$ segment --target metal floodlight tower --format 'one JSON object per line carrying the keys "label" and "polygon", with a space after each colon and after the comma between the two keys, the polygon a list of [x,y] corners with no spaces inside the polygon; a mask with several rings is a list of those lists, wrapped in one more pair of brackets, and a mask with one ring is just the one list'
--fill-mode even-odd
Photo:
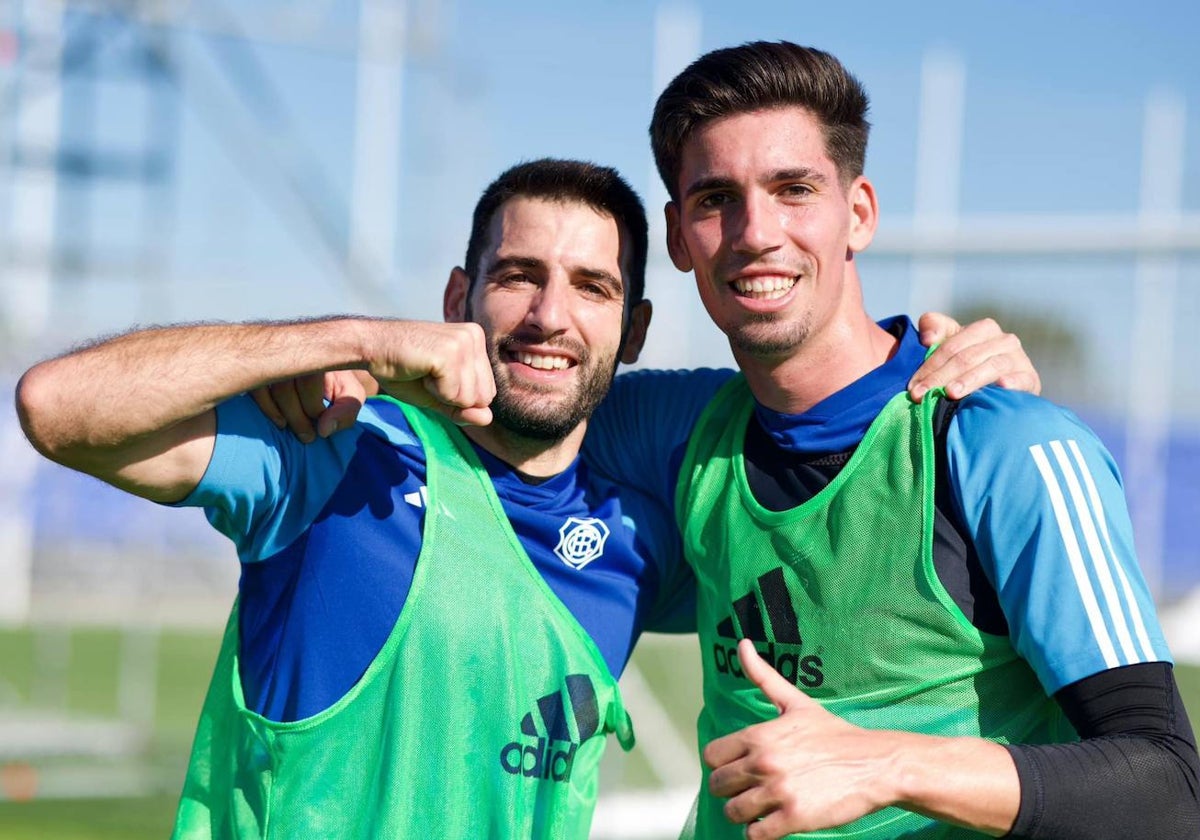
{"label": "metal floodlight tower", "polygon": [[[15,350],[59,342],[77,326],[69,313],[80,309],[75,300],[85,298],[85,283],[115,275],[139,281],[144,315],[166,275],[171,173],[176,143],[176,119],[169,45],[155,32],[133,32],[125,16],[102,9],[76,9],[69,3],[26,1],[3,9],[4,56],[9,69],[0,80],[0,99],[8,117],[0,126],[0,155],[7,177],[0,199],[6,231],[0,256],[0,335],[10,339]],[[0,599],[0,619],[22,621],[30,611],[33,538],[27,499],[35,465],[27,446],[4,445],[12,455],[15,505],[4,505],[6,544],[0,554],[0,569],[9,583]],[[96,222],[104,212],[103,196],[112,186],[137,193],[141,211],[134,220],[135,244],[123,252],[103,245],[95,234]],[[102,140],[97,130],[96,103],[114,91],[133,92],[138,101],[126,112],[145,129],[135,146],[122,146]]]}
{"label": "metal floodlight tower", "polygon": [[[18,56],[12,83],[13,127],[6,150],[10,167],[7,266],[2,307],[9,327],[21,344],[37,343],[70,329],[57,323],[56,314],[69,311],[82,283],[116,276],[140,282],[142,315],[147,313],[166,272],[172,178],[178,124],[171,48],[162,32],[141,30],[123,14],[124,3],[115,11],[95,5],[25,1],[15,28]],[[109,199],[118,191],[135,193],[140,206],[132,222],[136,231],[132,245],[122,250],[98,241],[94,231]],[[141,135],[132,144],[103,138],[97,120],[97,103],[118,100],[130,125],[141,126]]]}
{"label": "metal floodlight tower", "polygon": [[6,115],[2,136],[4,161],[12,167],[6,191],[5,219],[9,230],[5,242],[0,304],[5,331],[18,346],[27,342],[43,330],[48,320],[58,181],[55,167],[23,165],[31,154],[44,159],[56,153],[59,143],[62,104],[60,83],[63,17],[61,7],[27,3],[17,9],[7,7],[8,19],[3,21],[11,44],[9,71],[2,76]]}

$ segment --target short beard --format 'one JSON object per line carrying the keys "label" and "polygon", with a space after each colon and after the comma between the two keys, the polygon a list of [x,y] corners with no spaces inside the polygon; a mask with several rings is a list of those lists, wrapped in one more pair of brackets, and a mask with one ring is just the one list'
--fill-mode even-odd
{"label": "short beard", "polygon": [[[808,320],[797,322],[777,323],[777,329],[768,332],[744,328],[728,335],[732,350],[756,357],[775,357],[789,355],[809,338],[810,330]],[[753,328],[760,324],[767,324],[777,320],[770,316],[763,316],[759,318],[752,318],[743,326]]]}
{"label": "short beard", "polygon": [[[507,376],[507,370],[500,359],[500,351],[507,341],[503,340],[489,349],[497,391],[491,405],[494,422],[513,434],[526,439],[547,442],[560,442],[591,416],[610,388],[615,367],[597,365],[588,369],[590,354],[582,353],[577,365],[585,371],[568,403],[564,404],[545,399],[535,391],[517,396]],[[547,396],[556,395],[556,390],[546,389],[543,393]]]}

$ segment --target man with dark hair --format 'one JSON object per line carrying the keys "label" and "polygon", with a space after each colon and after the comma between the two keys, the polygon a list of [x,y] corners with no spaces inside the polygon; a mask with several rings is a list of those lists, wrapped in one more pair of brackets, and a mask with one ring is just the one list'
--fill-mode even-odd
{"label": "man with dark hair", "polygon": [[[41,364],[28,371],[17,388],[20,418],[32,443],[53,459],[158,502],[198,506],[237,546],[243,569],[238,594],[198,730],[176,825],[176,837],[314,837],[581,838],[588,834],[605,734],[615,732],[626,748],[633,738],[616,683],[639,631],[692,627],[689,575],[675,560],[676,537],[645,499],[589,476],[576,458],[588,415],[607,389],[618,362],[636,360],[651,312],[641,296],[647,223],[639,199],[614,170],[574,161],[534,161],[506,171],[485,192],[472,241],[471,272],[453,269],[445,292],[445,324],[358,318],[263,324],[179,326],[133,332]],[[369,372],[391,397],[370,400],[351,429],[306,446],[272,424],[243,392],[303,375],[356,368]]]}
{"label": "man with dark hair", "polygon": [[821,124],[827,151],[845,188],[864,171],[870,124],[867,120],[868,98],[862,86],[846,72],[836,57],[817,49],[801,48],[786,42],[756,42],[739,47],[713,51],[691,67],[686,85],[673,85],[664,90],[656,102],[650,132],[656,167],[673,201],[680,200],[678,178],[685,146],[694,131],[707,122],[725,116],[794,105],[800,102]]}
{"label": "man with dark hair", "polygon": [[570,160],[543,159],[513,166],[487,187],[475,206],[463,268],[469,278],[477,277],[488,240],[489,229],[496,212],[507,202],[516,197],[537,198],[549,201],[582,203],[612,215],[628,230],[628,289],[626,295],[627,313],[644,299],[648,236],[644,208],[639,197],[612,168]]}
{"label": "man with dark hair", "polygon": [[705,54],[672,81],[656,103],[651,129],[655,158],[669,193],[668,248],[677,269],[693,272],[706,311],[727,337],[741,372],[644,427],[610,419],[676,387],[668,373],[623,376],[588,433],[593,468],[675,504],[687,559],[697,574],[705,704],[698,723],[705,770],[694,834],[702,838],[805,836],[875,838],[1010,836],[1090,840],[1200,836],[1196,747],[1147,587],[1138,568],[1119,474],[1099,439],[1070,413],[1032,395],[988,387],[952,404],[935,391],[917,404],[903,394],[924,353],[907,318],[873,321],[864,308],[857,256],[873,239],[879,213],[874,188],[864,174],[867,94],[834,57],[793,44],[759,42]]}
{"label": "man with dark hair", "polygon": [[[243,567],[239,590],[196,737],[176,827],[178,838],[295,837],[584,838],[588,832],[606,732],[628,746],[632,735],[616,683],[640,631],[694,629],[694,581],[678,557],[678,535],[664,506],[592,474],[577,458],[589,415],[606,391],[619,361],[636,361],[651,314],[643,295],[647,225],[639,198],[613,170],[580,162],[543,160],[514,166],[487,188],[479,202],[465,269],[452,270],[444,297],[445,324],[346,317],[288,323],[178,326],[133,332],[33,367],[18,386],[18,410],[27,436],[44,455],[150,500],[204,508],[212,524],[235,541]],[[994,325],[954,344],[979,340],[1001,356],[971,372],[943,348],[931,375],[995,378],[1011,363],[1028,384],[1028,359],[990,341]],[[349,370],[367,371],[388,396],[361,404]],[[330,405],[311,403],[313,381],[329,386]],[[244,392],[266,389],[266,416]],[[300,427],[308,447],[280,427]]]}

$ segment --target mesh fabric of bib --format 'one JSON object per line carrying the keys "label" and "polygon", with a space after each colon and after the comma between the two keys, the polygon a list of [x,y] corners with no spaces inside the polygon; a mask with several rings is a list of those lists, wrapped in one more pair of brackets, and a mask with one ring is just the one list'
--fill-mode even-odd
{"label": "mesh fabric of bib", "polygon": [[[424,445],[428,464],[428,495],[422,547],[408,599],[383,648],[354,687],[330,708],[303,720],[279,724],[246,709],[238,676],[236,604],[230,619],[198,728],[173,836],[192,838],[337,838],[586,838],[597,796],[598,766],[610,731],[629,749],[633,734],[615,681],[594,644],[536,571],[509,524],[487,474],[462,434],[439,416],[406,406],[404,412]],[[386,517],[392,500],[382,500],[378,516]],[[321,515],[338,515],[333,501]]]}
{"label": "mesh fabric of bib", "polygon": [[[736,651],[737,640],[746,637],[783,676],[835,714],[859,726],[950,736],[980,736],[1006,744],[1074,740],[1074,733],[1007,638],[985,634],[973,627],[938,581],[932,562],[935,469],[932,419],[937,393],[914,406],[902,392],[889,401],[841,472],[812,499],[790,510],[775,513],[759,505],[748,488],[742,444],[754,401],[740,374],[724,387],[703,414],[690,441],[677,492],[677,509],[688,559],[699,581],[698,620],[704,670],[704,707],[698,722],[699,746],[738,729],[776,717],[778,711],[742,673]],[[845,826],[803,836],[859,838],[950,838],[983,836],[897,808],[887,808]],[[724,801],[708,794],[706,767],[696,814],[696,838],[741,838],[744,827],[728,823],[722,812]]]}

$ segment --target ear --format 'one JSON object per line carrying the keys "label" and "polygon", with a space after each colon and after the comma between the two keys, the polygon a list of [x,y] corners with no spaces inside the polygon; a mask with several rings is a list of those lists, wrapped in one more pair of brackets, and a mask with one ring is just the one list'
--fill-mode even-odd
{"label": "ear", "polygon": [[877,227],[879,212],[877,197],[872,184],[865,176],[858,176],[852,185],[848,194],[850,217],[850,226],[848,238],[848,246],[851,253],[863,252],[872,240]]}
{"label": "ear", "polygon": [[643,300],[634,306],[630,314],[629,323],[624,339],[620,360],[621,363],[632,364],[637,361],[644,344],[652,313],[652,303],[648,300]]}
{"label": "ear", "polygon": [[470,289],[470,278],[462,268],[456,266],[451,272],[444,291],[443,302],[443,317],[446,322],[459,323],[467,321],[467,306]]}
{"label": "ear", "polygon": [[672,201],[666,204],[664,208],[666,223],[666,243],[669,255],[676,268],[682,272],[690,272],[693,267],[682,233],[682,226],[679,206]]}

